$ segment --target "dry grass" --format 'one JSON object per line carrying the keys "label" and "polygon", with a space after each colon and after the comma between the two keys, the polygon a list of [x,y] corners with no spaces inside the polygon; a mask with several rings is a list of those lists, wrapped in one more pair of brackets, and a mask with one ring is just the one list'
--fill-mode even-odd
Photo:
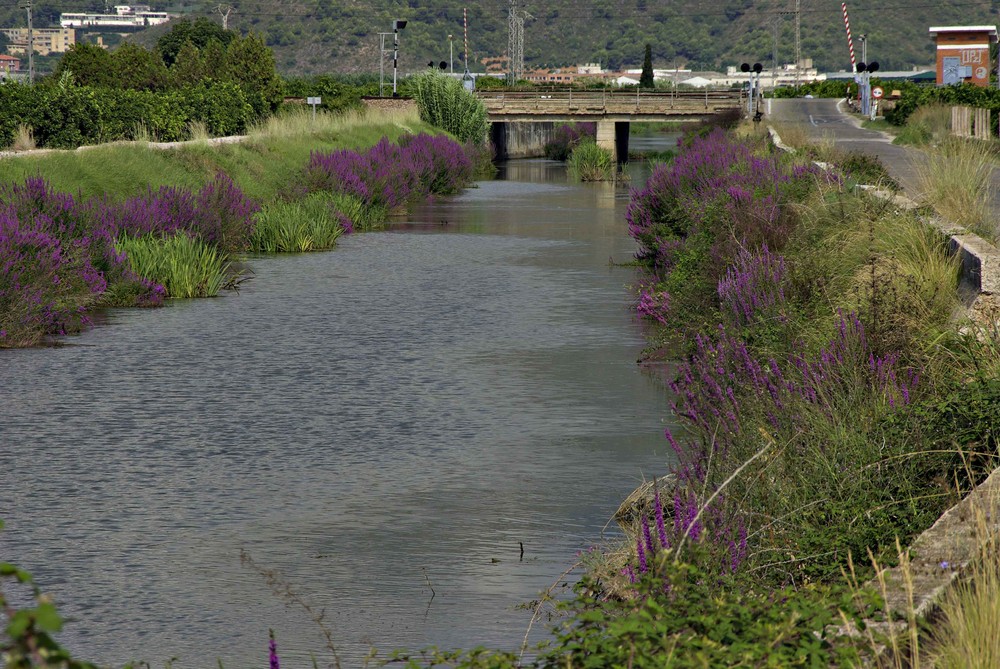
{"label": "dry grass", "polygon": [[23,124],[20,124],[16,132],[11,146],[11,150],[16,151],[26,151],[35,149],[36,145],[31,127]]}
{"label": "dry grass", "polygon": [[203,142],[211,138],[210,134],[205,123],[201,121],[190,121],[188,125],[189,140]]}
{"label": "dry grass", "polygon": [[140,122],[135,125],[133,132],[134,141],[147,144],[157,140],[150,132],[148,128],[145,124]]}
{"label": "dry grass", "polygon": [[928,137],[929,141],[938,142],[945,140],[950,136],[951,126],[951,106],[941,103],[920,106],[907,120],[907,125],[917,129],[922,134]]}
{"label": "dry grass", "polygon": [[962,226],[985,238],[995,242],[999,236],[997,222],[991,210],[995,192],[992,180],[993,160],[989,146],[983,142],[949,139],[941,143],[935,150],[928,152],[926,159],[917,166],[918,177],[924,200],[949,222]]}
{"label": "dry grass", "polygon": [[985,511],[979,508],[975,522],[977,532],[984,538],[982,556],[974,562],[967,576],[946,594],[940,606],[942,620],[932,631],[928,652],[932,659],[929,665],[941,669],[988,669],[1000,667],[1000,579],[1000,557],[997,553],[996,534]]}
{"label": "dry grass", "polygon": [[256,140],[285,137],[345,132],[362,126],[383,125],[395,125],[407,132],[420,123],[417,111],[383,110],[354,110],[341,114],[318,112],[314,120],[311,109],[297,109],[292,111],[271,117],[249,129],[247,134]]}
{"label": "dry grass", "polygon": [[797,150],[804,148],[811,143],[807,133],[803,125],[794,123],[772,123],[771,125],[780,137],[784,144]]}

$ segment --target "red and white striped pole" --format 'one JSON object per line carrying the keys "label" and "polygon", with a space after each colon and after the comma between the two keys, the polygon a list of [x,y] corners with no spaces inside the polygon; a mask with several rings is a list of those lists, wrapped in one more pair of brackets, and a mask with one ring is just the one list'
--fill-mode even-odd
{"label": "red and white striped pole", "polygon": [[466,67],[466,71],[468,71],[468,31],[467,12],[467,8],[463,8],[464,37],[464,59]]}
{"label": "red and white striped pole", "polygon": [[851,67],[851,71],[852,73],[856,71],[856,60],[848,15],[846,2],[842,4],[843,16],[847,35],[847,39],[850,53]]}

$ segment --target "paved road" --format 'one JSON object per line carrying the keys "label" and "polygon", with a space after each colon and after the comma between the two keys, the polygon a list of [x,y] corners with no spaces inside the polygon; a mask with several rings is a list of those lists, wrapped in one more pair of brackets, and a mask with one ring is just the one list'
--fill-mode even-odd
{"label": "paved road", "polygon": [[923,155],[918,149],[891,144],[892,136],[885,133],[860,128],[860,117],[848,113],[842,99],[770,99],[770,111],[764,120],[780,125],[795,125],[801,127],[812,140],[832,140],[843,149],[859,152],[877,157],[896,180],[900,182],[907,196],[916,201],[920,200],[919,181],[915,167]]}

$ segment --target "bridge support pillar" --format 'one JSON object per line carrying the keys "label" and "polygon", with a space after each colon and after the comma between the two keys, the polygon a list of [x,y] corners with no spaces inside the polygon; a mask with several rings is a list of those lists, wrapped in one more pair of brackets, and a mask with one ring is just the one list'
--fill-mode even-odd
{"label": "bridge support pillar", "polygon": [[597,121],[596,142],[598,146],[611,152],[616,162],[621,163],[627,162],[628,156],[628,145],[630,130],[630,122],[610,121]]}
{"label": "bridge support pillar", "polygon": [[617,160],[616,143],[616,122],[612,121],[598,121],[596,129],[596,142],[599,147],[611,152],[613,157]]}

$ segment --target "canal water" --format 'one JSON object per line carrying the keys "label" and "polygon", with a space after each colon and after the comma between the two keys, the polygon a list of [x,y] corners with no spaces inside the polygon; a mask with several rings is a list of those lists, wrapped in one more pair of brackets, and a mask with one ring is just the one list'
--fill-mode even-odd
{"label": "canal water", "polygon": [[[0,537],[0,559],[29,569],[70,620],[60,638],[78,656],[110,666],[134,660],[177,667],[265,667],[268,629],[273,628],[285,666],[327,665],[330,659],[323,631],[296,599],[322,615],[344,667],[358,666],[369,649],[489,646],[517,651],[528,627],[531,601],[601,537],[620,502],[643,479],[665,472],[670,456],[662,435],[671,415],[664,385],[635,364],[645,342],[631,307],[634,269],[622,266],[636,249],[624,230],[628,188],[571,182],[560,163],[533,159],[505,164],[498,179],[420,207],[382,232],[349,236],[332,252],[251,260],[253,276],[236,295],[174,302],[159,310],[115,310],[99,325],[57,347],[0,352]],[[274,595],[265,575],[241,562],[241,551],[296,594]],[[535,626],[532,641],[545,637],[545,621]],[[636,165],[633,186],[646,176]]]}

